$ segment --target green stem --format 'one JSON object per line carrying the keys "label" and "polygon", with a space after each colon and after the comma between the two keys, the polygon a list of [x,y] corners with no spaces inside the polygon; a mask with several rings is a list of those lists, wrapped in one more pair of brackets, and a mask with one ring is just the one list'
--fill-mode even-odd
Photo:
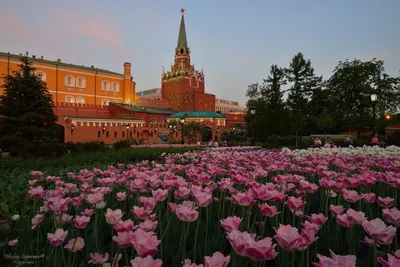
{"label": "green stem", "polygon": [[373,262],[374,263],[374,267],[377,267],[377,245],[375,241],[374,248],[373,247],[374,251],[374,255],[373,253],[374,257]]}
{"label": "green stem", "polygon": [[187,222],[187,227],[183,242],[182,250],[183,254],[182,252],[183,255],[182,260],[186,259],[185,258],[186,250],[186,244],[187,238],[189,231],[190,226],[190,222]]}
{"label": "green stem", "polygon": [[125,248],[125,260],[126,266],[129,266],[128,249],[129,248]]}
{"label": "green stem", "polygon": [[200,226],[200,218],[198,218],[197,221],[196,231],[195,234],[194,249],[194,262],[196,262],[197,248],[197,242],[198,234]]}
{"label": "green stem", "polygon": [[206,208],[206,232],[205,247],[205,251],[207,254],[208,248],[208,229],[209,219],[208,208]]}
{"label": "green stem", "polygon": [[[111,243],[111,255],[110,255],[112,259],[113,255],[114,243],[113,241],[109,242]],[[114,230],[113,225],[111,225],[111,241],[113,238],[113,232]]]}
{"label": "green stem", "polygon": [[61,246],[61,253],[64,265],[66,267],[68,266],[66,263],[65,259],[64,250],[63,246]]}
{"label": "green stem", "polygon": [[160,241],[162,241],[162,239],[163,239],[165,235],[168,231],[167,231],[170,225],[172,219],[172,215],[171,215],[168,222],[164,232],[161,237]]}

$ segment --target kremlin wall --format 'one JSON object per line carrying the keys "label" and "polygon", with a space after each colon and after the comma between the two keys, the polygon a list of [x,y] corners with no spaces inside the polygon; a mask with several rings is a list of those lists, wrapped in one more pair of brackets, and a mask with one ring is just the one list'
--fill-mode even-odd
{"label": "kremlin wall", "polygon": [[[244,112],[228,113],[224,115],[216,113],[216,100],[215,95],[205,93],[205,79],[203,71],[196,70],[190,60],[190,49],[187,43],[184,16],[182,12],[178,41],[175,51],[175,60],[169,71],[164,71],[161,75],[161,97],[157,99],[141,98],[136,93],[136,85],[131,73],[131,65],[128,61],[123,64],[123,73],[118,73],[98,68],[66,63],[59,59],[53,61],[33,55],[29,58],[35,70],[35,74],[45,82],[55,104],[55,112],[58,117],[58,124],[64,128],[64,142],[75,142],[103,141],[107,144],[112,144],[117,141],[128,137],[154,143],[165,143],[171,140],[181,141],[180,131],[168,127],[167,122],[185,117],[185,122],[194,121],[204,123],[211,131],[209,138],[220,140],[221,133],[225,130],[229,130],[236,124],[244,124]],[[0,76],[11,74],[13,70],[17,70],[22,54],[17,55],[0,52]],[[0,85],[4,82],[1,78]]]}

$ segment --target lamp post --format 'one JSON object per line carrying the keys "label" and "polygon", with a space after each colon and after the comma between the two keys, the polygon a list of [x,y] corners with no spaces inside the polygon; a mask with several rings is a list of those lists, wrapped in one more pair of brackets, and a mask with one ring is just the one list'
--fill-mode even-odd
{"label": "lamp post", "polygon": [[183,129],[185,120],[185,118],[180,118],[181,126],[181,136],[182,138],[181,143],[184,144],[184,133]]}
{"label": "lamp post", "polygon": [[[251,136],[250,143],[253,147],[254,143],[254,117],[251,123]],[[254,106],[251,106],[249,110],[250,110],[251,117],[252,115],[253,117],[256,113],[256,110]]]}
{"label": "lamp post", "polygon": [[129,124],[126,124],[126,137],[128,140],[128,138]]}
{"label": "lamp post", "polygon": [[370,94],[371,102],[372,102],[373,114],[373,122],[372,135],[375,136],[376,132],[376,102],[378,97],[377,92],[375,89],[373,89]]}

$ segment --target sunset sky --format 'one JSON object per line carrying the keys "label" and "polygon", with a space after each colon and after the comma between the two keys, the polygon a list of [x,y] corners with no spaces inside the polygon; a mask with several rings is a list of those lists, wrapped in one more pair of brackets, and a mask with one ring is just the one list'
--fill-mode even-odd
{"label": "sunset sky", "polygon": [[339,0],[331,1],[309,0],[298,1],[292,0],[204,0],[200,1],[132,0],[80,0],[57,1],[53,0],[0,0],[0,51],[16,54],[28,51],[30,55],[42,56],[50,61],[61,57],[63,62],[96,67],[122,73],[124,61],[132,62],[132,74],[137,84],[137,91],[159,87],[163,65],[167,69],[173,61],[174,51],[177,42],[180,19],[180,8],[186,8],[185,19],[188,43],[192,52],[192,61],[199,70],[203,65],[206,79],[206,91],[221,98],[239,101],[243,106],[246,101],[245,93],[248,85],[267,77],[271,64],[287,67],[294,54],[301,52],[312,61],[317,74],[328,78],[339,60],[358,58],[366,61],[374,57],[384,60],[387,72],[392,75],[400,75],[400,0]]}

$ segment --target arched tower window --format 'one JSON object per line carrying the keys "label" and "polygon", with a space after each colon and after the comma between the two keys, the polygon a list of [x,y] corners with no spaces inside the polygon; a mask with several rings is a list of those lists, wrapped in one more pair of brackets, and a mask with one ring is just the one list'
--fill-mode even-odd
{"label": "arched tower window", "polygon": [[36,71],[35,75],[39,78],[44,82],[46,82],[46,74],[42,71]]}
{"label": "arched tower window", "polygon": [[76,103],[84,104],[85,102],[85,98],[83,97],[77,97],[76,99]]}
{"label": "arched tower window", "polygon": [[74,97],[72,96],[66,96],[65,98],[65,102],[68,103],[74,103],[75,101]]}
{"label": "arched tower window", "polygon": [[102,81],[102,90],[105,91],[110,91],[110,83],[107,81]]}
{"label": "arched tower window", "polygon": [[119,92],[119,83],[117,82],[113,82],[112,85],[112,91],[115,92]]}

